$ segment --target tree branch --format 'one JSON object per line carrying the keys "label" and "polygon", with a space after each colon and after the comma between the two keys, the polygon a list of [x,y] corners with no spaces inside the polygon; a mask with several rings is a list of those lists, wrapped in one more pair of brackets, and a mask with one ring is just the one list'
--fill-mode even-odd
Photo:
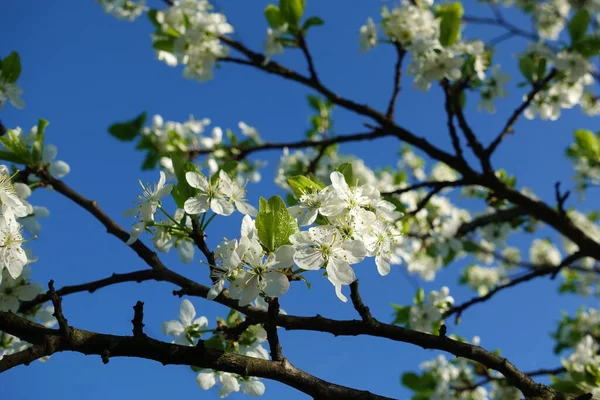
{"label": "tree branch", "polygon": [[[244,376],[253,376],[276,380],[318,399],[341,399],[390,400],[390,398],[373,394],[369,392],[341,386],[322,380],[295,367],[286,361],[284,363],[248,357],[209,348],[186,346],[165,343],[151,338],[141,338],[133,336],[119,336],[96,333],[73,328],[73,342],[66,341],[58,330],[49,329],[10,313],[0,311],[0,329],[36,345],[46,346],[43,356],[65,351],[73,351],[88,355],[104,355],[109,348],[111,357],[134,357],[158,361],[164,365],[186,365],[212,369],[234,373]],[[4,359],[0,363],[0,370],[8,369],[8,363]],[[15,357],[10,357],[9,362],[15,364]],[[28,360],[34,356],[22,357]]]}
{"label": "tree branch", "polygon": [[268,300],[268,320],[265,324],[265,329],[267,333],[267,337],[270,349],[271,356],[272,360],[277,361],[282,361],[284,360],[281,346],[279,340],[277,329],[277,325],[276,321],[279,314],[280,307],[279,302],[277,298],[273,298]]}

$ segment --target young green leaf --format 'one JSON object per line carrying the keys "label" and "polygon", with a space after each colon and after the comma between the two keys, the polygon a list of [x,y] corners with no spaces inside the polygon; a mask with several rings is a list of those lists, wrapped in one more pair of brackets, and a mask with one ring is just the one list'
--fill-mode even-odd
{"label": "young green leaf", "polygon": [[122,141],[130,141],[140,134],[144,124],[146,120],[146,113],[144,112],[132,120],[113,124],[108,128],[108,132],[113,136]]}
{"label": "young green leaf", "polygon": [[588,11],[582,8],[581,7],[568,24],[568,30],[571,38],[571,42],[576,43],[584,37],[589,25],[590,19],[590,15]]}
{"label": "young green leaf", "polygon": [[44,145],[44,132],[46,128],[49,123],[46,119],[39,119],[37,127],[37,130],[32,148],[32,158],[34,163],[42,160],[43,149]]}
{"label": "young green leaf", "polygon": [[439,39],[441,44],[445,47],[452,45],[460,38],[460,24],[464,11],[462,4],[459,2],[455,2],[442,5],[437,8],[437,16],[441,18],[440,27],[440,35]]}
{"label": "young green leaf", "polygon": [[300,198],[303,195],[307,193],[312,193],[320,191],[324,187],[306,177],[302,175],[299,175],[288,178],[288,183],[292,189],[296,198]]}
{"label": "young green leaf", "polygon": [[196,167],[192,162],[186,162],[180,155],[172,154],[171,157],[177,180],[177,185],[172,189],[171,193],[178,207],[183,208],[185,202],[188,198],[196,196],[199,192],[199,190],[192,187],[187,183],[186,176],[186,172],[195,172],[200,173]]}
{"label": "young green leaf", "polygon": [[274,29],[278,28],[284,24],[285,20],[281,14],[280,9],[276,5],[270,4],[265,8],[264,13],[266,19],[269,25]]}
{"label": "young green leaf", "polygon": [[264,247],[270,251],[274,251],[282,245],[290,244],[289,237],[300,230],[295,218],[289,213],[283,200],[278,196],[274,196],[267,201],[261,196],[259,206],[259,211],[255,222],[258,233],[259,240]]}
{"label": "young green leaf", "polygon": [[343,174],[346,181],[346,182],[349,186],[353,186],[355,185],[352,166],[350,163],[343,163],[335,170]]}
{"label": "young green leaf", "polygon": [[17,81],[21,73],[21,65],[20,58],[19,54],[13,51],[7,57],[3,59],[1,65],[2,69],[2,76],[3,80],[9,83],[13,83]]}

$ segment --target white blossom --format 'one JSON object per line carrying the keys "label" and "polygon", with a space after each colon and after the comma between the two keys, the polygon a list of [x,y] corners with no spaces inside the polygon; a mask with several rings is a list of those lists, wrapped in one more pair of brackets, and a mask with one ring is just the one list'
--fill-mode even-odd
{"label": "white blossom", "polygon": [[[172,343],[183,345],[193,345],[193,338],[198,336],[191,336],[190,333],[206,329],[208,326],[208,322],[207,318],[203,316],[196,318],[196,311],[190,300],[184,299],[180,306],[179,320],[171,320],[163,323],[161,327],[164,334],[170,336],[174,336],[175,338]],[[201,332],[197,334],[201,336]]]}

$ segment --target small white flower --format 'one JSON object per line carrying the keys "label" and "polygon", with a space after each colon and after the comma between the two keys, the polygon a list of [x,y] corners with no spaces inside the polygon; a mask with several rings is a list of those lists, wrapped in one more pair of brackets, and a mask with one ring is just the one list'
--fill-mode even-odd
{"label": "small white flower", "polygon": [[545,240],[539,239],[535,239],[532,243],[529,253],[530,260],[533,264],[546,266],[550,265],[557,266],[561,263],[561,255],[557,248],[552,244]]}
{"label": "small white flower", "polygon": [[264,61],[264,65],[268,63],[273,55],[279,54],[283,54],[284,50],[284,46],[282,40],[283,34],[287,33],[288,24],[284,24],[276,29],[268,28],[267,31],[267,37],[264,46],[264,50],[266,57]]}
{"label": "small white flower", "polygon": [[175,320],[167,321],[162,324],[162,330],[165,335],[176,336],[172,343],[183,345],[193,345],[193,340],[189,333],[194,331],[205,330],[208,326],[208,321],[206,317],[202,316],[195,319],[196,313],[195,308],[189,300],[184,299],[180,306],[179,321]]}
{"label": "small white flower", "polygon": [[0,283],[2,280],[2,270],[6,269],[12,278],[16,279],[20,276],[23,269],[28,260],[25,252],[21,247],[24,240],[21,231],[21,226],[13,219],[8,219],[4,216],[0,216]]}
{"label": "small white flower", "polygon": [[291,236],[290,240],[296,249],[293,259],[299,267],[306,270],[318,270],[327,264],[326,269],[330,282],[335,286],[338,297],[344,302],[348,299],[341,294],[341,285],[348,285],[356,279],[354,272],[350,265],[361,262],[367,256],[367,251],[363,242],[359,240],[351,240],[343,241],[340,234],[334,228],[321,226],[311,228],[307,231],[299,232]]}
{"label": "small white flower", "polygon": [[240,385],[237,378],[231,373],[223,372],[220,376],[220,381],[222,385],[219,391],[219,397],[223,398],[226,397],[233,392],[240,392]]}
{"label": "small white flower", "polygon": [[224,197],[222,189],[223,187],[223,181],[220,176],[215,182],[211,182],[198,172],[186,172],[186,180],[190,186],[200,190],[200,192],[197,196],[190,198],[185,201],[184,208],[188,214],[195,215],[206,212],[210,208],[214,213],[227,216],[232,214],[234,210],[233,204]]}
{"label": "small white flower", "polygon": [[359,31],[359,43],[361,47],[362,51],[367,51],[373,48],[377,45],[378,40],[378,36],[377,27],[371,17],[369,17],[366,24],[362,26]]}
{"label": "small white flower", "polygon": [[225,171],[221,170],[219,177],[222,183],[221,186],[221,190],[224,195],[228,197],[229,201],[234,203],[237,210],[244,214],[249,215],[253,217],[257,215],[258,211],[255,207],[246,202],[245,195],[246,197],[246,192],[245,188],[241,186],[235,181],[233,181]]}

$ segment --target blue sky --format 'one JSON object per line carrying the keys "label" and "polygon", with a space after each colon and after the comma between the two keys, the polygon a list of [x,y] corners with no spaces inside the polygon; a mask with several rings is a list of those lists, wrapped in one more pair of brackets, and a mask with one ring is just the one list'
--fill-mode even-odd
{"label": "blue sky", "polygon": [[[73,170],[64,180],[82,194],[97,201],[101,207],[127,229],[133,221],[120,216],[139,192],[138,180],[155,181],[159,173],[138,171],[144,156],[127,143],[118,143],[105,130],[114,121],[129,119],[143,111],[161,114],[165,119],[183,121],[190,115],[210,118],[214,125],[235,129],[240,119],[259,129],[266,141],[300,140],[308,127],[309,110],[305,96],[311,92],[298,85],[239,66],[223,65],[212,82],[201,84],[183,79],[180,68],[173,69],[155,60],[150,40],[151,26],[145,17],[134,23],[121,22],[105,14],[94,1],[22,1],[5,3],[0,18],[0,57],[15,49],[21,56],[23,71],[20,80],[27,106],[23,112],[10,107],[0,110],[0,118],[7,127],[31,128],[41,116],[50,121],[45,140],[58,146],[59,158],[68,162]],[[106,367],[98,358],[66,353],[53,356],[48,363],[16,368],[0,376],[3,398],[27,400],[49,395],[70,399],[192,397],[217,398],[216,391],[204,392],[195,385],[195,374],[186,367],[165,367],[147,360],[112,359]],[[552,342],[548,336],[562,310],[573,311],[581,304],[592,305],[591,300],[556,295],[557,282],[537,279],[466,312],[460,326],[450,326],[448,331],[468,338],[479,334],[486,349],[503,348],[503,354],[523,370],[559,366],[559,360],[551,354]],[[381,1],[308,1],[307,14],[321,16],[327,24],[310,32],[308,39],[322,80],[336,92],[384,110],[391,91],[394,57],[393,48],[382,46],[367,54],[359,54],[357,32],[368,16],[378,17]],[[97,221],[57,193],[36,191],[31,203],[47,206],[52,211],[38,240],[30,244],[40,259],[33,267],[34,280],[45,283],[53,278],[58,286],[80,283],[146,267],[130,249],[106,233]],[[397,398],[407,398],[409,393],[399,386],[400,372],[417,369],[420,362],[434,357],[435,353],[411,345],[361,337],[337,337],[313,332],[281,332],[284,354],[297,366],[324,379]],[[494,159],[495,164],[517,174],[519,186],[527,186],[552,203],[554,182],[562,180],[564,187],[572,187],[572,168],[563,155],[575,128],[594,128],[578,110],[570,110],[556,123],[521,120]],[[118,285],[95,293],[70,295],[64,299],[64,310],[71,324],[80,328],[114,334],[131,334],[132,307],[138,299],[145,302],[146,333],[164,340],[159,323],[177,316],[180,299],[173,296],[171,284],[151,283]],[[449,148],[442,97],[437,87],[427,94],[415,93],[407,76],[397,106],[397,121],[442,147]],[[370,261],[356,268],[365,300],[380,320],[391,321],[390,303],[409,304],[414,294],[414,278],[408,279],[402,266],[383,279]],[[314,273],[311,290],[298,283],[280,300],[286,312],[301,315],[322,315],[341,319],[357,317],[351,305],[339,302],[327,280]],[[469,98],[467,109],[474,129],[486,143],[495,136],[522,95],[513,85],[518,81],[514,55],[526,46],[522,40],[513,40],[499,46],[497,59],[513,77],[509,99],[500,103],[495,116],[476,113],[476,97]],[[236,30],[236,37],[255,50],[261,48],[266,26],[261,12],[268,1],[218,1]],[[344,145],[341,151],[358,154],[371,168],[396,165],[399,143],[389,140]],[[280,152],[271,152],[255,156],[270,161],[262,183],[248,187],[251,201],[281,193],[271,180]],[[448,285],[459,303],[473,296],[472,292],[455,284],[466,263],[462,261],[449,266],[427,290]],[[237,236],[241,215],[215,220],[208,237],[212,246],[223,236]],[[165,263],[178,272],[208,284],[206,267],[197,262],[180,266],[175,253],[163,257]],[[337,134],[362,132],[365,119],[336,108],[334,112]],[[267,380],[265,399],[307,399],[304,394]],[[214,326],[214,316],[227,314],[226,308],[201,299],[191,299],[199,314],[208,316]],[[291,51],[276,59],[302,71],[306,67],[298,51]],[[487,10],[468,2],[467,14],[482,14]],[[469,29],[466,36],[491,35],[489,30]],[[232,394],[231,399],[242,399],[242,394]],[[163,7],[157,0],[149,5]]]}

